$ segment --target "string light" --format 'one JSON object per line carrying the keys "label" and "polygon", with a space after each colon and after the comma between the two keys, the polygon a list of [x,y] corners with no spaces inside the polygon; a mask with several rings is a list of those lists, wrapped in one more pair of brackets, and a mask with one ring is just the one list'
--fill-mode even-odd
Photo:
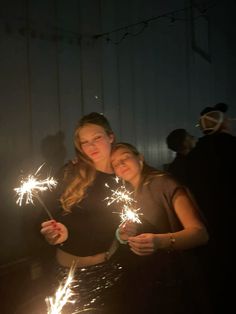
{"label": "string light", "polygon": [[[184,12],[191,9],[197,8],[200,14],[192,18],[195,20],[201,17],[206,16],[208,10],[216,5],[217,0],[211,0],[200,3],[195,3],[194,0],[192,5],[176,10],[164,13],[135,23],[129,24],[123,27],[118,28],[111,31],[93,35],[91,39],[98,39],[104,37],[107,42],[111,42],[114,44],[120,44],[123,40],[129,36],[136,36],[140,34],[149,26],[151,22],[156,21],[162,19],[168,19],[172,24],[178,21],[186,21],[186,18],[182,18],[177,16],[179,13]],[[15,31],[19,33],[21,36],[30,37],[33,39],[48,40],[54,42],[60,42],[64,41],[70,44],[76,44],[80,45],[82,38],[82,34],[63,28],[53,25],[42,25],[42,23],[40,27],[35,27],[35,21],[25,18],[18,18],[11,18],[17,20],[22,24]],[[5,18],[0,15],[0,20],[5,21],[5,29],[6,33],[10,35],[14,32],[14,28],[9,24],[14,24],[9,22],[9,18]],[[123,32],[120,39],[115,41],[112,39],[111,35],[119,32]],[[136,27],[141,27],[135,32],[132,30]],[[50,31],[42,31],[46,28],[50,28]]]}
{"label": "string light", "polygon": [[[106,37],[105,38],[107,42],[111,42],[116,45],[120,43],[126,38],[129,36],[136,36],[142,33],[147,27],[151,22],[159,20],[164,18],[169,20],[172,24],[177,21],[185,21],[188,19],[184,18],[180,18],[176,16],[179,13],[184,12],[191,9],[196,8],[198,9],[200,13],[199,15],[194,17],[193,19],[195,20],[200,18],[201,17],[206,16],[207,11],[211,8],[215,6],[217,0],[213,0],[200,4],[202,5],[196,4],[196,3],[190,6],[182,8],[183,9],[176,10],[169,12],[143,20],[139,22],[126,25],[126,26],[115,29],[111,31],[93,35],[94,39],[98,39],[104,37]],[[115,41],[111,38],[111,35],[116,33],[122,32],[123,31],[124,33],[119,40]],[[128,31],[131,29],[138,26],[142,26],[140,30],[136,32]]]}

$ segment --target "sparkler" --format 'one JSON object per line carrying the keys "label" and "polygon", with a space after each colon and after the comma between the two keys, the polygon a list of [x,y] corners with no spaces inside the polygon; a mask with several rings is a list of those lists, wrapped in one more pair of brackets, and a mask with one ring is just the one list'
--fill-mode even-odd
{"label": "sparkler", "polygon": [[[59,284],[59,287],[55,293],[54,297],[47,297],[45,300],[47,307],[47,314],[61,314],[64,306],[69,303],[73,304],[77,301],[72,299],[73,295],[78,295],[72,291],[73,285],[74,281],[75,283],[74,275],[77,265],[78,264],[74,261],[73,261],[67,277],[64,281],[64,283]],[[76,309],[75,312],[74,312],[70,314],[75,314],[84,313],[88,311],[96,310],[96,308],[95,308],[89,307],[91,308],[80,309]]]}
{"label": "sparkler", "polygon": [[126,221],[128,220],[133,222],[136,223],[141,223],[139,216],[143,214],[137,212],[141,209],[140,208],[136,209],[132,209],[130,208],[126,205],[124,205],[124,207],[120,215],[121,219],[121,224]]}
{"label": "sparkler", "polygon": [[[136,209],[132,207],[135,202],[136,204],[136,202],[132,197],[133,191],[128,191],[125,186],[123,181],[123,183],[115,190],[111,189],[112,194],[104,199],[107,200],[107,204],[108,206],[112,204],[114,202],[123,204],[122,212],[120,214],[121,219],[121,223],[122,223],[128,220],[133,222],[136,223],[141,223],[141,221],[139,217],[143,213],[139,213],[140,208]],[[115,180],[118,184],[119,182],[119,178],[117,177],[116,176]],[[106,182],[105,186],[109,189],[110,187]]]}
{"label": "sparkler", "polygon": [[60,314],[63,312],[61,312],[66,303],[74,303],[74,300],[71,299],[74,294],[71,288],[72,282],[73,282],[74,272],[76,268],[76,263],[73,263],[71,267],[67,277],[64,284],[61,284],[56,292],[54,297],[48,297],[45,299],[47,306],[47,313],[50,314]]}
{"label": "sparkler", "polygon": [[22,206],[22,204],[25,197],[25,204],[30,204],[28,203],[34,204],[33,199],[36,198],[42,206],[48,215],[50,219],[54,219],[44,203],[41,199],[38,193],[41,192],[48,190],[52,190],[52,188],[56,187],[57,183],[57,181],[52,177],[47,177],[47,178],[43,180],[39,180],[39,172],[43,166],[45,164],[42,164],[32,176],[32,174],[28,175],[25,179],[23,177],[20,182],[21,183],[20,187],[14,188],[18,196],[16,203],[20,206]]}

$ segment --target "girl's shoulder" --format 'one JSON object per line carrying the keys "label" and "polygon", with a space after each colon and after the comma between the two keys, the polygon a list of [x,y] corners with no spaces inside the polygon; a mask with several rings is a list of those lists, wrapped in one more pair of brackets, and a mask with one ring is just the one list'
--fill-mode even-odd
{"label": "girl's shoulder", "polygon": [[164,172],[157,174],[150,177],[148,181],[147,179],[145,184],[144,184],[152,194],[158,193],[168,194],[173,194],[175,190],[182,187],[182,186],[173,176],[165,172]]}
{"label": "girl's shoulder", "polygon": [[165,183],[171,182],[175,182],[175,180],[172,175],[168,173],[163,171],[159,171],[149,175],[146,180],[146,184],[155,185],[159,185]]}

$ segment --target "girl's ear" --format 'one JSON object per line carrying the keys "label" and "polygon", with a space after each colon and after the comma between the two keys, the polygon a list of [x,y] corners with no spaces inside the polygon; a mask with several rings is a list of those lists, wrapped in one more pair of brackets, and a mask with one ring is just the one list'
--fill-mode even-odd
{"label": "girl's ear", "polygon": [[141,153],[139,157],[139,162],[142,168],[144,160],[144,157]]}
{"label": "girl's ear", "polygon": [[110,138],[110,142],[111,144],[115,142],[115,135],[114,134],[110,134],[109,136]]}

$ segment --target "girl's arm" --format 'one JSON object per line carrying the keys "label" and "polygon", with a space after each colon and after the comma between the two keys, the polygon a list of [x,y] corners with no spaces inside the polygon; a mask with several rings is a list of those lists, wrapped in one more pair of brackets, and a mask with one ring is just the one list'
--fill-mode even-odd
{"label": "girl's arm", "polygon": [[171,233],[160,234],[156,234],[148,233],[142,234],[135,237],[129,237],[128,242],[132,251],[139,255],[148,255],[154,252],[159,249],[170,250],[184,250],[193,248],[207,243],[208,239],[209,239],[207,230],[205,226],[201,220],[197,207],[195,203],[184,189],[180,187],[176,192],[172,201],[174,209],[183,227],[183,229],[179,231]]}

